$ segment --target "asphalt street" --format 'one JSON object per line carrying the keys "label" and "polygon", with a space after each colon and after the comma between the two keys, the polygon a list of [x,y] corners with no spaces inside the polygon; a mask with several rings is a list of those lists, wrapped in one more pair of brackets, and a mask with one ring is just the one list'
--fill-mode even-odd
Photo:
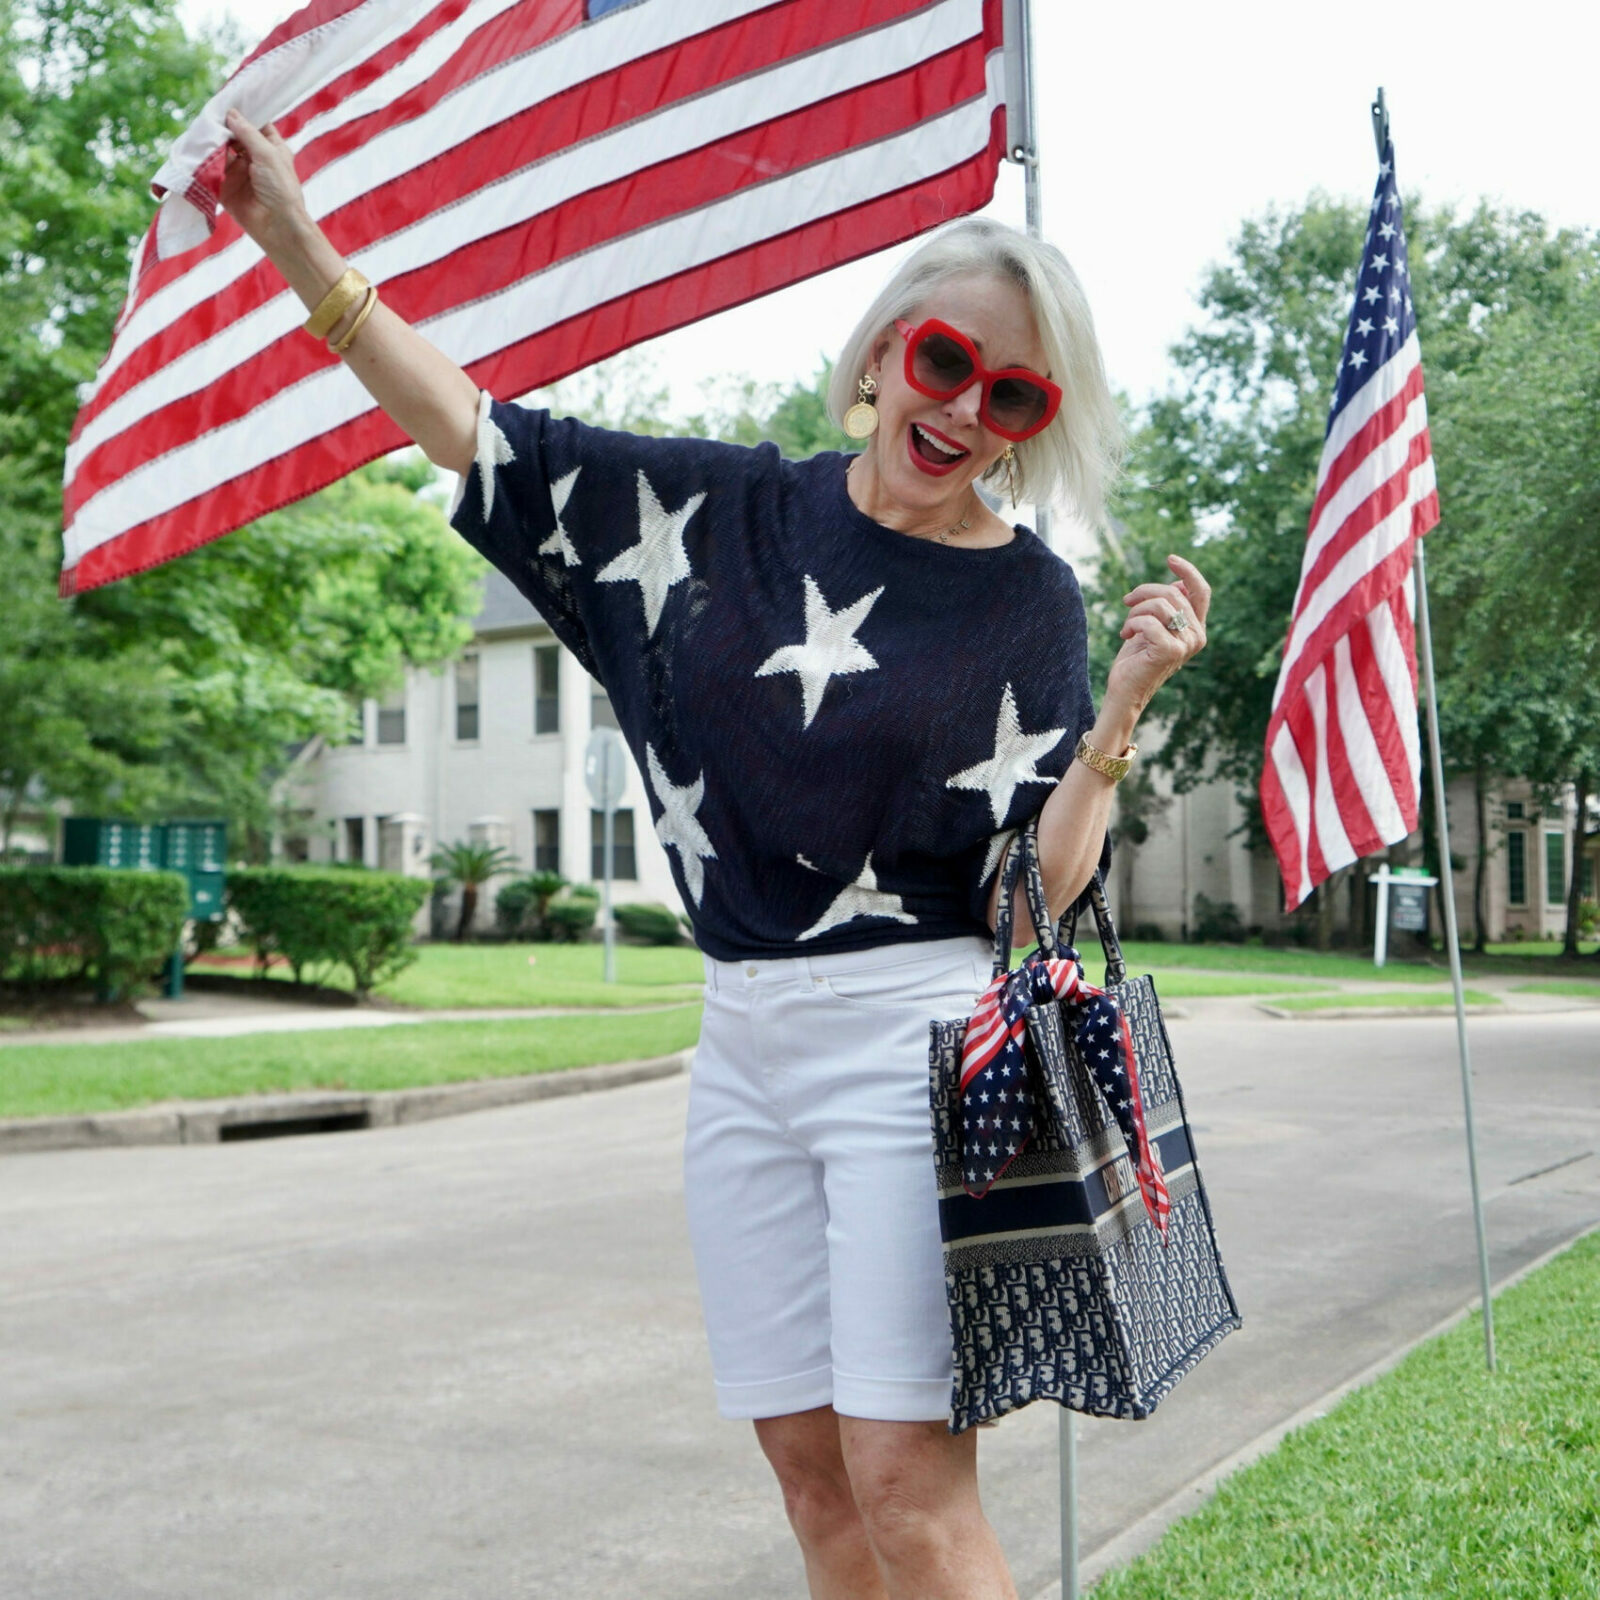
{"label": "asphalt street", "polygon": [[[7,1600],[507,1599],[722,1600],[803,1597],[801,1567],[749,1427],[716,1418],[684,1225],[679,1163],[686,1078],[377,1131],[222,1144],[16,1155],[0,1162],[0,1588]],[[1267,1020],[1242,1003],[1205,1003],[1171,1027],[1221,1242],[1246,1322],[1146,1423],[1080,1425],[1083,1544],[1091,1553],[1238,1450],[1435,1324],[1475,1295],[1476,1273],[1452,1018],[1312,1023]],[[1496,1280],[1600,1221],[1600,1010],[1472,1019],[1480,1150]],[[1056,1411],[1038,1405],[981,1437],[985,1496],[1027,1600],[1056,1576]]]}

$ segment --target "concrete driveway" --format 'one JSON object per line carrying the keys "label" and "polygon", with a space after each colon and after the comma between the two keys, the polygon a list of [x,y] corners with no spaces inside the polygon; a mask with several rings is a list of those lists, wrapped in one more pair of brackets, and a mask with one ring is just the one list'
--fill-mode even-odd
{"label": "concrete driveway", "polygon": [[[682,1079],[387,1130],[234,1144],[17,1155],[0,1165],[0,1595],[35,1600],[534,1597],[766,1600],[805,1594],[799,1563],[749,1429],[715,1418],[685,1235],[678,1167],[686,1081]],[[1456,1310],[1476,1289],[1452,1018],[1283,1023],[1221,1001],[1172,1026],[1225,1256],[1247,1321],[1146,1424],[1081,1424],[1083,1546],[1091,1554],[1238,1450]],[[1481,1151],[1497,1280],[1600,1219],[1600,1012],[1473,1019]],[[1055,1410],[1037,1406],[982,1436],[986,1497],[1027,1598],[1056,1576]]]}

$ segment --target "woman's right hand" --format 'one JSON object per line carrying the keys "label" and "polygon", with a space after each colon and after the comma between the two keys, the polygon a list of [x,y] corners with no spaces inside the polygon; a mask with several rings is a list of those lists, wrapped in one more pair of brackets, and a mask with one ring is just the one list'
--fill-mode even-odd
{"label": "woman's right hand", "polygon": [[272,123],[257,130],[236,108],[226,112],[226,123],[232,138],[220,194],[221,206],[258,245],[271,255],[273,246],[286,238],[298,223],[309,221],[302,190],[295,170],[293,152]]}

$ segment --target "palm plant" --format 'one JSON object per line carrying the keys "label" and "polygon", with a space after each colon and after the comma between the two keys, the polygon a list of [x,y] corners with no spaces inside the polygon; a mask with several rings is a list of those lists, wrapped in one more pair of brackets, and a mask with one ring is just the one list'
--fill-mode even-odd
{"label": "palm plant", "polygon": [[455,936],[457,942],[464,941],[475,917],[480,888],[491,879],[508,871],[518,864],[518,858],[503,846],[459,841],[434,851],[429,863],[440,886],[446,888],[459,885],[461,889],[461,905]]}

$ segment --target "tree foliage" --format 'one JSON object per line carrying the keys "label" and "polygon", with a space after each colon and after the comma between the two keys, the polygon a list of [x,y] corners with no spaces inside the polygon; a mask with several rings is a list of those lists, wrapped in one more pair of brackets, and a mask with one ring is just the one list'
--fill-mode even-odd
{"label": "tree foliage", "polygon": [[[1444,521],[1426,541],[1446,759],[1454,770],[1526,775],[1552,790],[1591,763],[1597,733],[1595,638],[1600,637],[1600,353],[1596,293],[1600,254],[1592,236],[1550,229],[1539,216],[1481,206],[1465,215],[1408,206],[1410,258]],[[1117,509],[1121,523],[1090,599],[1102,621],[1100,652],[1114,650],[1121,592],[1163,568],[1168,550],[1192,556],[1215,586],[1208,650],[1162,691],[1170,732],[1160,757],[1180,791],[1217,776],[1235,783],[1259,839],[1256,791],[1272,695],[1298,578],[1331,391],[1367,220],[1366,208],[1315,195],[1302,206],[1248,221],[1199,294],[1203,320],[1172,351],[1177,377],[1169,391],[1135,416],[1129,474]]]}
{"label": "tree foliage", "polygon": [[59,802],[132,816],[187,810],[228,816],[240,840],[267,822],[269,782],[287,747],[316,733],[343,734],[352,696],[392,684],[406,665],[440,662],[464,643],[482,566],[416,491],[433,478],[429,466],[381,463],[178,561],[64,603],[57,599],[62,457],[84,384],[106,351],[126,286],[131,249],[150,223],[149,181],[173,139],[220,80],[223,59],[213,44],[186,36],[170,0],[0,0],[7,27],[0,48],[0,556],[8,576],[8,615],[0,646],[0,853],[23,811]]}

